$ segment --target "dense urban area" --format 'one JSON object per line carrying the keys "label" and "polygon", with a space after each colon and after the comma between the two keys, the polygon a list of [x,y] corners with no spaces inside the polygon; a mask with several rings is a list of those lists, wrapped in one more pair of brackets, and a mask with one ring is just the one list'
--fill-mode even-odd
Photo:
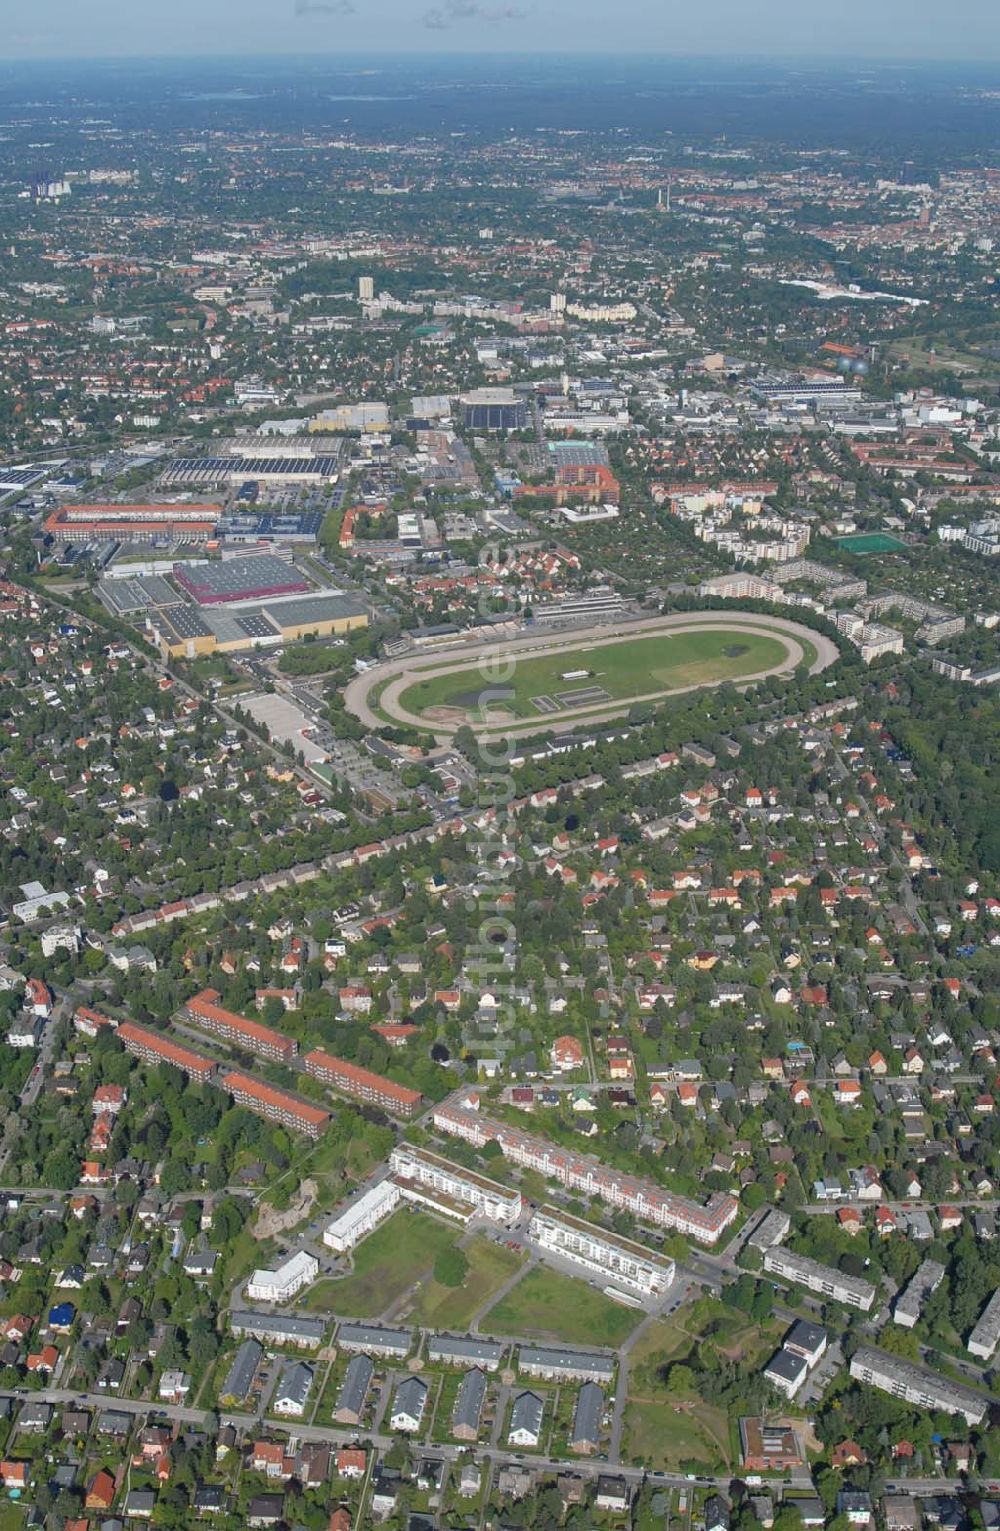
{"label": "dense urban area", "polygon": [[967,122],[992,109],[992,136],[958,132],[918,151],[818,106],[825,132],[655,127],[496,125],[464,103],[413,124],[364,94],[304,105],[281,71],[268,101],[236,85],[27,79],[0,98],[0,1531],[216,1527],[413,1531],[999,1531],[1000,1484],[1000,179],[995,92],[950,84]]}

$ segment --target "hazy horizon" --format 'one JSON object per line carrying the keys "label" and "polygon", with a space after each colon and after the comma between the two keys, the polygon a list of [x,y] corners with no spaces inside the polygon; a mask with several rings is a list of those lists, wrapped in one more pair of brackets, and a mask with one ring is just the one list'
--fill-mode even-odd
{"label": "hazy horizon", "polygon": [[7,23],[5,62],[222,57],[394,55],[452,52],[458,54],[569,54],[619,56],[654,53],[669,57],[802,59],[826,62],[1000,64],[1000,24],[994,0],[955,0],[949,8],[915,13],[910,0],[884,0],[877,6],[850,0],[836,11],[818,12],[792,0],[708,0],[694,7],[664,0],[477,0],[175,0],[164,10],[139,9],[129,0],[36,0],[16,8]]}

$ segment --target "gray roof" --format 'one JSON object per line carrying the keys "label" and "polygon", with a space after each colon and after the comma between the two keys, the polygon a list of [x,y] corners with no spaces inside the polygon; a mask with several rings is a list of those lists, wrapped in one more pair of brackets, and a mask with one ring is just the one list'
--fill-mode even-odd
{"label": "gray roof", "polygon": [[490,1342],[479,1338],[457,1337],[445,1334],[431,1337],[428,1343],[428,1356],[432,1359],[456,1360],[478,1362],[490,1365],[498,1365],[504,1353],[506,1347],[502,1344]]}
{"label": "gray roof", "polygon": [[342,1411],[360,1416],[374,1371],[374,1364],[367,1354],[358,1354],[352,1358],[347,1368],[342,1386],[336,1401],[335,1409],[338,1413]]}
{"label": "gray roof", "polygon": [[419,1421],[422,1417],[428,1393],[428,1386],[420,1377],[410,1376],[401,1382],[396,1389],[392,1411],[393,1418],[401,1414]]}
{"label": "gray roof", "polygon": [[337,1342],[341,1347],[355,1350],[379,1352],[388,1349],[401,1356],[408,1354],[412,1344],[412,1330],[391,1328],[347,1323],[340,1326],[337,1333]]}
{"label": "gray roof", "polygon": [[262,1345],[256,1340],[248,1337],[238,1348],[220,1391],[220,1396],[243,1400],[249,1392],[256,1372],[263,1356]]}
{"label": "gray roof", "polygon": [[515,1398],[511,1414],[509,1436],[522,1429],[528,1431],[537,1439],[540,1433],[544,1409],[544,1400],[531,1391],[524,1391]]}
{"label": "gray roof", "polygon": [[230,1316],[230,1327],[233,1334],[248,1334],[265,1341],[273,1339],[287,1339],[298,1343],[318,1346],[322,1341],[327,1325],[325,1320],[269,1314],[251,1310],[234,1310]]}
{"label": "gray roof", "polygon": [[604,1410],[604,1393],[595,1382],[585,1382],[580,1388],[575,1409],[571,1440],[571,1444],[585,1444],[598,1445],[600,1438],[601,1422]]}
{"label": "gray roof", "polygon": [[312,1385],[314,1373],[312,1368],[304,1362],[298,1361],[287,1364],[275,1393],[275,1405],[286,1403],[300,1408],[304,1407]]}
{"label": "gray roof", "polygon": [[535,1367],[546,1370],[573,1372],[585,1377],[603,1378],[609,1380],[613,1376],[614,1362],[612,1357],[592,1352],[566,1349],[562,1350],[540,1347],[530,1347],[521,1345],[519,1352],[519,1364],[521,1368]]}
{"label": "gray roof", "polygon": [[474,1432],[478,1432],[487,1386],[485,1373],[480,1368],[472,1368],[463,1376],[453,1413],[453,1428],[465,1427]]}

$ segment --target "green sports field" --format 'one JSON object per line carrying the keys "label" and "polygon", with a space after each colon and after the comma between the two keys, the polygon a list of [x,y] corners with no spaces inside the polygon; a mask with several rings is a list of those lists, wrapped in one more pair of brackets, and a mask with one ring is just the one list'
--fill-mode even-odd
{"label": "green sports field", "polygon": [[[490,708],[520,719],[553,716],[617,701],[664,694],[686,687],[741,680],[747,676],[777,668],[787,659],[788,648],[784,640],[753,630],[712,628],[641,637],[620,642],[581,642],[580,647],[518,660],[505,697],[490,697]],[[473,662],[466,667],[416,681],[399,695],[399,706],[412,714],[427,716],[429,709],[456,709],[482,720],[477,704],[486,686]]]}
{"label": "green sports field", "polygon": [[849,553],[860,555],[875,553],[906,551],[908,545],[901,539],[891,534],[878,532],[844,537],[837,539],[837,544]]}

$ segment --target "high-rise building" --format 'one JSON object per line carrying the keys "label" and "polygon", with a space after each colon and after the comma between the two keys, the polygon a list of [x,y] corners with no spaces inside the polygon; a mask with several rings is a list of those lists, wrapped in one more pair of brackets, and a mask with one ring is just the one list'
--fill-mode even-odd
{"label": "high-rise building", "polygon": [[374,278],[370,276],[360,276],[358,284],[359,300],[362,302],[370,302],[374,300],[375,293]]}

